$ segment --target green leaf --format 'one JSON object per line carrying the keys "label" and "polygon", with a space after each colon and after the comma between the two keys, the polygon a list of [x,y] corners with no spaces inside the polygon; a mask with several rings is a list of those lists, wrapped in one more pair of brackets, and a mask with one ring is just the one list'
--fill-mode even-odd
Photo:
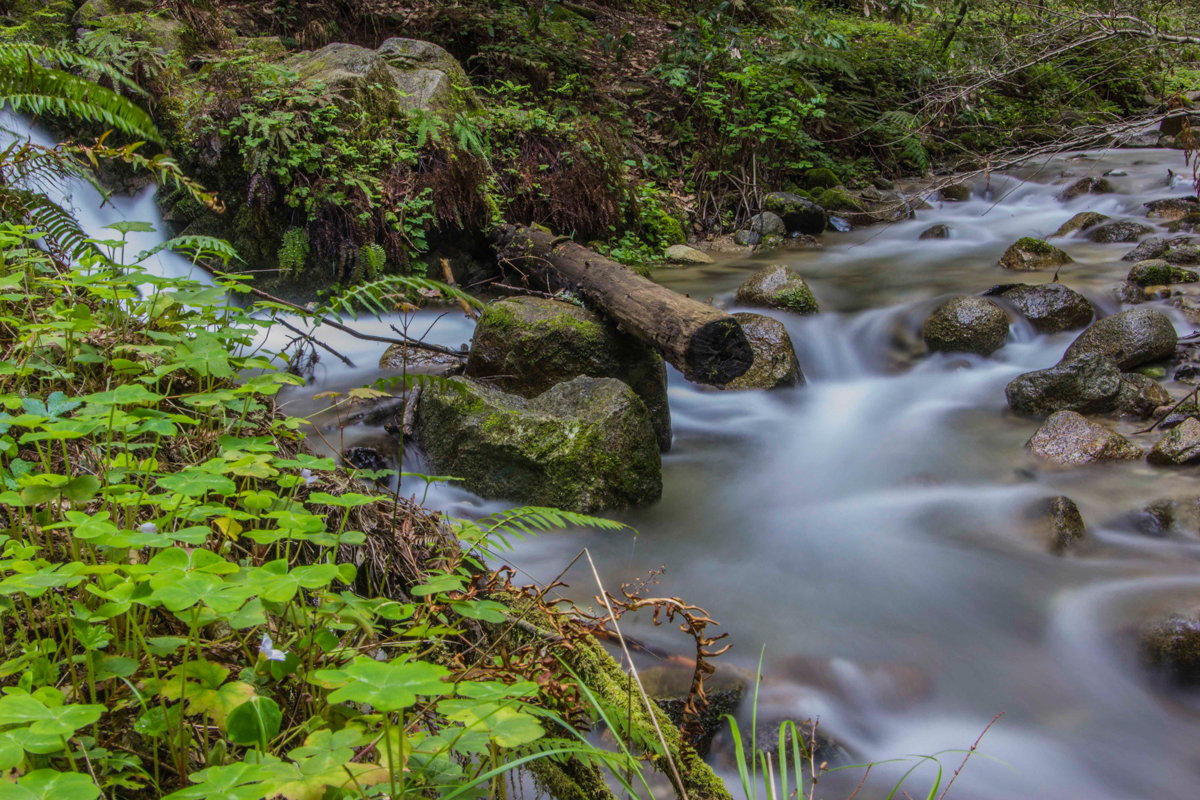
{"label": "green leaf", "polygon": [[79,504],[85,503],[93,498],[100,491],[101,483],[97,478],[91,475],[81,475],[70,480],[61,491],[64,497],[74,503]]}
{"label": "green leaf", "polygon": [[265,752],[267,743],[278,734],[282,721],[282,713],[278,704],[272,699],[256,695],[232,710],[226,719],[227,736],[230,742],[245,746],[258,746]]}
{"label": "green leaf", "polygon": [[319,685],[338,688],[328,698],[331,703],[352,702],[369,704],[378,711],[389,712],[411,707],[416,701],[417,696],[442,696],[452,692],[454,687],[441,681],[450,673],[443,667],[425,662],[398,662],[383,663],[367,657],[358,657],[346,668],[335,670],[317,670],[309,680]]}
{"label": "green leaf", "polygon": [[[257,693],[253,685],[239,681],[223,683],[230,671],[201,658],[179,666],[172,670],[160,691],[160,696],[168,700],[187,700],[186,712],[190,715],[203,713],[210,717],[218,727],[223,727],[228,714]],[[181,675],[185,678],[181,688]]]}
{"label": "green leaf", "polygon": [[191,774],[188,778],[196,784],[166,796],[163,800],[259,800],[273,793],[274,782],[269,780],[272,776],[272,772],[264,767],[241,763],[226,766],[214,767]]}
{"label": "green leaf", "polygon": [[0,800],[94,800],[100,796],[101,791],[87,775],[76,773],[62,773],[52,769],[41,769],[32,772],[18,779],[16,783],[0,782]]}
{"label": "green leaf", "polygon": [[201,496],[210,491],[221,496],[229,496],[235,492],[236,487],[232,480],[223,476],[201,471],[186,471],[157,479],[157,485],[167,491],[172,491],[188,497],[196,497]]}
{"label": "green leaf", "polygon": [[0,698],[0,725],[31,723],[30,730],[35,735],[70,737],[79,729],[98,721],[106,709],[101,705],[69,705],[49,707],[31,695],[23,694],[11,694]]}

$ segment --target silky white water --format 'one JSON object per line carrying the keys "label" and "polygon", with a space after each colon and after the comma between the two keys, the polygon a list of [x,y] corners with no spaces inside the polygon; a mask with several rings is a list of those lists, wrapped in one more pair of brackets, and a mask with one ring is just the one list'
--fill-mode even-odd
{"label": "silky white water", "polygon": [[[739,282],[766,263],[785,262],[806,277],[823,311],[807,319],[769,311],[788,326],[808,383],[794,391],[726,393],[694,387],[672,370],[669,387],[675,443],[664,459],[664,498],[652,506],[614,515],[638,533],[569,531],[520,543],[509,562],[542,581],[551,578],[586,546],[609,590],[665,565],[654,594],[679,595],[709,610],[735,647],[718,661],[752,670],[764,645],[762,719],[820,715],[822,728],[863,761],[968,747],[997,713],[1004,712],[980,748],[996,760],[975,759],[954,786],[953,798],[1050,799],[1191,798],[1200,779],[1200,720],[1188,698],[1165,694],[1141,671],[1128,632],[1147,614],[1200,596],[1200,529],[1184,518],[1170,537],[1146,538],[1121,521],[1125,513],[1165,496],[1185,501],[1200,495],[1195,472],[1158,470],[1141,462],[1056,471],[1034,461],[1023,446],[1039,423],[1008,413],[1003,388],[1014,376],[1056,362],[1075,335],[1039,336],[1018,320],[1005,347],[989,359],[967,356],[907,357],[905,347],[937,300],[1015,281],[1046,282],[1048,273],[1010,273],[996,266],[1000,253],[1020,236],[1046,236],[1079,210],[1142,219],[1146,200],[1187,194],[1188,184],[1169,185],[1168,168],[1187,173],[1181,152],[1127,149],[1058,159],[976,185],[973,200],[919,211],[914,221],[822,236],[823,249],[779,252],[701,267],[659,270],[654,278],[676,290],[727,304]],[[313,395],[369,384],[384,373],[375,366],[384,347],[323,328],[317,336],[355,361],[353,370],[325,353],[310,384],[283,397],[285,411],[306,416],[329,404]],[[1132,245],[1096,245],[1075,236],[1060,243],[1077,261],[1062,270],[1060,280],[1087,295],[1102,313],[1119,310],[1107,289],[1130,269],[1120,258]],[[1076,556],[1056,557],[1032,535],[1024,509],[1035,500],[1060,493],[1079,503],[1092,545]],[[89,233],[119,219],[150,221],[162,229],[150,191],[103,206],[90,188],[76,187],[71,202]],[[688,653],[691,640],[674,628],[628,617],[624,630],[662,652]],[[1120,168],[1130,174],[1111,178],[1117,193],[1059,202],[1064,169],[1078,178]],[[432,489],[427,502],[462,516],[504,507],[443,485]],[[472,323],[452,308],[428,339],[455,347],[469,340]],[[567,573],[567,596],[587,605],[597,590],[585,563]],[[878,766],[860,797],[883,797],[904,766]],[[844,798],[860,774],[822,780],[820,796]],[[163,253],[152,268],[187,275],[186,261]],[[938,222],[951,226],[951,239],[919,241],[918,233]],[[381,440],[380,429],[347,429],[344,443]],[[359,330],[387,335],[398,319],[359,321]],[[926,791],[934,771],[926,766],[908,791]],[[439,312],[418,313],[411,329],[420,334]],[[163,239],[131,235],[131,253]],[[720,740],[712,758],[720,769],[731,767]],[[1193,329],[1165,301],[1181,335]],[[1111,419],[1117,430],[1130,434],[1142,424]],[[1168,381],[1166,386],[1179,398],[1190,388]],[[276,329],[271,342],[282,345],[292,334]],[[943,757],[952,770],[961,756]]]}

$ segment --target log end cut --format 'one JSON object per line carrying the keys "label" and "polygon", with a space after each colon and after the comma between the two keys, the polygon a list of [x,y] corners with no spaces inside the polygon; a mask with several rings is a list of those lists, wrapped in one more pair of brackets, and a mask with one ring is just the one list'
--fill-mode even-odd
{"label": "log end cut", "polygon": [[688,380],[708,385],[723,386],[748,371],[752,365],[754,357],[752,348],[740,324],[734,318],[724,319],[715,319],[705,324],[692,335],[686,353],[684,374]]}

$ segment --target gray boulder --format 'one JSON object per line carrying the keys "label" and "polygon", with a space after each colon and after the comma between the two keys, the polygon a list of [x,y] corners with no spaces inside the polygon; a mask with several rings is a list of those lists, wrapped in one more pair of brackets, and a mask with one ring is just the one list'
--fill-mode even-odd
{"label": "gray boulder", "polygon": [[1172,221],[1180,219],[1192,213],[1200,211],[1200,203],[1197,202],[1197,197],[1189,197],[1160,199],[1143,204],[1148,210],[1146,215],[1150,218],[1157,218]]}
{"label": "gray boulder", "polygon": [[749,370],[723,387],[732,390],[757,389],[769,389],[793,387],[804,383],[804,378],[791,340],[783,324],[767,316],[748,312],[738,312],[733,315],[741,325],[753,350],[754,360]]}
{"label": "gray boulder", "polygon": [[1121,435],[1072,411],[1059,411],[1050,416],[1035,433],[1027,445],[1035,454],[1058,464],[1073,466],[1107,461],[1140,459],[1143,454],[1137,446]]}
{"label": "gray boulder", "polygon": [[665,365],[657,351],[634,337],[620,332],[598,314],[565,302],[533,297],[515,297],[497,301],[484,308],[477,325],[465,372],[466,376],[483,381],[496,388],[529,399],[535,398],[556,385],[581,376],[616,379],[625,383],[640,397],[648,412],[661,449],[667,451],[672,440]]}
{"label": "gray boulder", "polygon": [[819,309],[816,299],[802,277],[794,271],[782,265],[773,264],[751,275],[738,289],[735,296],[735,301],[742,305],[783,310],[806,315],[818,313]]}
{"label": "gray boulder", "polygon": [[1167,240],[1157,237],[1150,237],[1140,242],[1136,248],[1123,256],[1122,260],[1137,262],[1160,258],[1171,248]]}
{"label": "gray boulder", "polygon": [[1151,259],[1136,263],[1130,270],[1127,280],[1144,287],[1158,285],[1193,283],[1200,280],[1200,276],[1194,271],[1175,266],[1162,259]]}
{"label": "gray boulder", "polygon": [[1176,233],[1200,233],[1200,211],[1193,211],[1185,216],[1170,223],[1167,227],[1169,232]]}
{"label": "gray boulder", "polygon": [[1118,146],[1124,148],[1152,148],[1157,147],[1162,134],[1158,129],[1125,135],[1118,141]]}
{"label": "gray boulder", "polygon": [[1040,333],[1051,334],[1086,326],[1092,321],[1095,311],[1091,303],[1081,294],[1057,282],[1039,285],[1025,285],[1002,292],[1000,296],[1014,305],[1029,321],[1034,329]]}
{"label": "gray boulder", "polygon": [[1104,178],[1086,177],[1080,179],[1069,186],[1060,193],[1059,198],[1065,201],[1090,193],[1097,194],[1109,193],[1113,191],[1111,184]]}
{"label": "gray boulder", "polygon": [[1144,288],[1137,284],[1127,281],[1113,285],[1110,290],[1110,294],[1117,303],[1133,305],[1147,302],[1149,298]]}
{"label": "gray boulder", "polygon": [[1165,388],[1151,377],[1137,373],[1122,373],[1121,378],[1121,387],[1116,400],[1116,408],[1123,416],[1139,418],[1150,417],[1156,409],[1171,402],[1172,398]]}
{"label": "gray boulder", "polygon": [[1117,398],[1121,388],[1121,373],[1116,364],[1105,355],[1089,354],[1074,360],[1062,362],[1052,367],[1023,374],[1010,382],[1006,388],[1007,403],[1016,413],[1032,416],[1041,416],[1064,410],[1086,413],[1110,411],[1116,407]]}
{"label": "gray boulder", "polygon": [[1189,417],[1173,428],[1155,445],[1147,456],[1147,461],[1153,464],[1166,466],[1192,464],[1200,461],[1200,421]]}
{"label": "gray boulder", "polygon": [[947,239],[950,235],[950,230],[948,226],[944,224],[937,224],[923,231],[919,236],[919,240],[934,239]]}
{"label": "gray boulder", "polygon": [[1163,259],[1172,264],[1181,265],[1192,265],[1200,263],[1200,247],[1189,243],[1180,245],[1169,250],[1163,255]]}
{"label": "gray boulder", "polygon": [[435,473],[462,478],[464,488],[487,499],[501,499],[588,513],[640,505],[660,499],[662,488],[661,461],[655,435],[646,406],[626,384],[611,378],[580,377],[558,385],[531,400],[460,377],[424,388],[416,411],[416,437]]}
{"label": "gray boulder", "polygon": [[733,238],[735,244],[745,247],[755,247],[763,241],[763,236],[756,231],[749,229],[744,229],[734,233]]}
{"label": "gray boulder", "polygon": [[705,253],[701,251],[683,244],[677,244],[667,248],[664,254],[667,260],[673,263],[690,265],[695,264],[713,264],[715,260]]}
{"label": "gray boulder", "polygon": [[764,237],[772,235],[781,236],[787,235],[788,231],[781,216],[769,211],[764,211],[749,218],[749,229]]}
{"label": "gray boulder", "polygon": [[820,205],[799,195],[785,192],[771,192],[763,198],[763,209],[772,212],[782,218],[789,232],[798,232],[804,234],[816,235],[824,231],[828,224],[828,214]]}
{"label": "gray boulder", "polygon": [[1108,223],[1095,228],[1088,236],[1091,241],[1099,243],[1128,243],[1137,242],[1141,237],[1153,232],[1153,228],[1133,221],[1125,220]]}
{"label": "gray boulder", "polygon": [[1067,253],[1043,240],[1024,236],[1008,248],[1000,258],[1000,265],[1005,268],[1016,270],[1031,270],[1056,268],[1074,261]]}
{"label": "gray boulder", "polygon": [[1072,360],[1089,353],[1103,354],[1114,360],[1122,370],[1128,370],[1143,364],[1168,357],[1174,354],[1178,337],[1169,318],[1161,312],[1146,307],[1121,312],[1095,322],[1072,343],[1064,355],[1064,360]]}
{"label": "gray boulder", "polygon": [[923,338],[930,351],[952,353],[972,353],[987,356],[1004,346],[1008,336],[1009,322],[1007,314],[995,303],[983,297],[956,297],[939,306],[927,319],[922,329]]}
{"label": "gray boulder", "polygon": [[1080,212],[1063,224],[1051,237],[1062,237],[1074,232],[1087,229],[1104,222],[1111,218],[1106,215],[1095,212]]}

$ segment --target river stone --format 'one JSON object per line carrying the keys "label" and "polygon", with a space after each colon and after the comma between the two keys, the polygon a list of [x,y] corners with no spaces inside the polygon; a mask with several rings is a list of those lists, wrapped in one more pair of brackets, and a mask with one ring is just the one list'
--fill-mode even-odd
{"label": "river stone", "polygon": [[923,231],[919,236],[919,240],[934,239],[948,239],[950,235],[950,230],[948,226],[944,224],[937,224]]}
{"label": "river stone", "polygon": [[1154,410],[1153,416],[1160,421],[1157,424],[1160,429],[1166,430],[1171,429],[1181,424],[1188,419],[1193,418],[1200,419],[1200,406],[1192,402],[1186,402],[1176,407],[1172,404],[1165,404]]}
{"label": "river stone", "polygon": [[1142,451],[1133,443],[1116,432],[1073,411],[1060,411],[1051,415],[1034,434],[1027,445],[1035,454],[1054,462],[1065,465],[1076,465],[1117,460],[1130,460],[1142,458]]}
{"label": "river stone", "polygon": [[1151,416],[1157,408],[1170,403],[1172,399],[1168,391],[1152,377],[1137,373],[1122,373],[1121,378],[1121,387],[1116,400],[1117,410],[1126,417],[1144,418]]}
{"label": "river stone", "polygon": [[778,309],[806,315],[818,313],[819,309],[817,301],[802,277],[790,268],[775,263],[753,274],[738,288],[735,297],[736,302],[742,305]]}
{"label": "river stone", "polygon": [[768,389],[792,387],[805,383],[791,339],[782,323],[767,316],[748,312],[739,312],[732,315],[738,320],[750,343],[754,356],[753,364],[747,372],[727,384],[721,388],[734,390],[753,389]]}
{"label": "river stone", "polygon": [[1021,374],[1006,386],[1006,397],[1009,405],[1016,413],[1032,416],[1041,416],[1064,410],[1086,413],[1110,411],[1114,408],[1121,385],[1121,372],[1112,360],[1102,355],[1090,354],[1073,360],[1061,362],[1049,368]]}
{"label": "river stone", "polygon": [[1177,686],[1190,688],[1200,685],[1200,616],[1194,613],[1176,614],[1144,624],[1139,632],[1139,642],[1142,659],[1146,666]]}
{"label": "river stone", "polygon": [[1194,418],[1188,418],[1168,432],[1162,439],[1158,441],[1147,456],[1147,461],[1153,464],[1166,466],[1190,464],[1200,461],[1200,422]]}
{"label": "river stone", "polygon": [[405,359],[405,346],[398,344],[393,344],[386,349],[378,362],[381,370],[443,376],[459,372],[463,366],[466,359],[466,353],[452,355],[409,347]]}
{"label": "river stone", "polygon": [[925,322],[921,332],[929,351],[951,353],[972,353],[987,356],[1004,346],[1008,335],[1009,321],[1007,314],[995,303],[983,297],[956,297],[936,308]]}
{"label": "river stone", "polygon": [[1163,255],[1163,259],[1172,264],[1182,264],[1191,265],[1200,263],[1200,248],[1194,244],[1184,244],[1170,250]]}
{"label": "river stone", "polygon": [[715,260],[705,253],[701,251],[683,244],[677,244],[671,246],[666,249],[665,254],[666,259],[672,263],[693,265],[694,264],[713,264]]}
{"label": "river stone", "polygon": [[1194,325],[1200,325],[1200,297],[1189,295],[1183,295],[1173,298],[1172,304],[1181,311],[1186,320]]}
{"label": "river stone", "polygon": [[1173,233],[1200,233],[1200,212],[1193,211],[1185,216],[1168,224],[1168,230]]}
{"label": "river stone", "polygon": [[1124,148],[1152,148],[1157,147],[1162,134],[1158,129],[1134,133],[1122,137],[1118,142],[1118,146]]}
{"label": "river stone", "polygon": [[1180,198],[1169,198],[1152,201],[1144,204],[1148,211],[1146,215],[1150,218],[1159,218],[1171,221],[1178,220],[1192,213],[1200,211],[1200,205],[1195,197],[1184,197]]}
{"label": "river stone", "polygon": [[1162,259],[1150,259],[1136,264],[1131,268],[1127,280],[1144,287],[1148,286],[1196,282],[1200,279],[1200,275],[1193,271],[1174,266]]}
{"label": "river stone", "polygon": [[1193,385],[1200,384],[1200,364],[1192,363],[1184,363],[1177,368],[1172,378],[1177,382]]}
{"label": "river stone", "polygon": [[1147,302],[1149,298],[1144,288],[1132,282],[1126,281],[1113,285],[1110,290],[1110,294],[1117,303],[1133,305]]}
{"label": "river stone", "polygon": [[[725,726],[725,716],[735,713],[743,697],[747,685],[755,677],[732,667],[723,665],[704,681],[704,691],[707,704],[700,709],[697,721],[700,727],[700,735],[692,743],[700,757],[706,757],[714,737]],[[687,702],[690,696],[695,667],[666,661],[660,664],[640,670],[638,676],[648,698],[661,708],[678,728],[684,723]]]}
{"label": "river stone", "polygon": [[971,195],[970,187],[965,184],[960,183],[945,186],[939,192],[941,201],[960,202],[969,200]]}
{"label": "river stone", "polygon": [[1074,232],[1087,229],[1104,222],[1111,218],[1106,215],[1095,212],[1080,212],[1072,217],[1059,228],[1051,237],[1062,237]]}
{"label": "river stone", "polygon": [[534,297],[515,297],[501,300],[484,307],[477,325],[465,372],[468,377],[484,381],[498,389],[532,399],[558,384],[580,376],[617,379],[629,386],[645,404],[662,451],[668,450],[671,442],[671,426],[665,364],[657,351],[634,337],[619,331],[598,314],[569,303]]}
{"label": "river stone", "polygon": [[1133,221],[1124,220],[1108,223],[1095,228],[1088,236],[1091,241],[1099,243],[1130,243],[1135,242],[1143,236],[1153,232],[1153,228]]}
{"label": "river stone", "polygon": [[1136,248],[1123,256],[1121,260],[1137,262],[1160,258],[1170,249],[1170,244],[1164,239],[1157,237],[1151,237],[1141,241]]}
{"label": "river stone", "polygon": [[659,500],[662,490],[661,460],[653,426],[643,401],[626,385],[617,379],[582,377],[558,385],[530,400],[460,377],[425,387],[417,408],[416,435],[434,473],[462,478],[464,488],[486,499],[500,499],[587,513],[635,506]]}
{"label": "river stone", "polygon": [[757,232],[749,229],[745,229],[734,232],[733,239],[735,244],[745,247],[753,247],[761,243],[763,237]]}
{"label": "river stone", "polygon": [[1169,357],[1174,354],[1178,337],[1169,318],[1161,312],[1151,308],[1138,308],[1121,312],[1097,321],[1089,327],[1069,346],[1063,360],[1071,360],[1088,353],[1101,353],[1113,359],[1122,370],[1130,370],[1140,365]]}
{"label": "river stone", "polygon": [[1000,296],[1013,304],[1029,321],[1038,333],[1051,334],[1086,326],[1092,321],[1095,313],[1093,306],[1084,296],[1060,283],[1055,282],[1041,285],[1025,285],[1005,291]]}
{"label": "river stone", "polygon": [[1036,521],[1039,535],[1047,544],[1051,552],[1061,555],[1085,537],[1086,530],[1083,520],[1076,503],[1063,495],[1043,500],[1039,505]]}
{"label": "river stone", "polygon": [[814,235],[824,232],[828,224],[828,214],[822,207],[813,201],[798,195],[786,192],[772,192],[763,197],[763,209],[772,212],[782,218],[788,231]]}
{"label": "river stone", "polygon": [[789,233],[781,217],[771,211],[764,211],[751,217],[748,222],[748,228],[764,237],[772,235],[783,236]]}
{"label": "river stone", "polygon": [[1043,240],[1025,236],[1010,246],[1000,258],[1000,265],[1005,268],[1016,270],[1030,270],[1056,268],[1074,261],[1071,257],[1060,249],[1049,244]]}
{"label": "river stone", "polygon": [[1105,178],[1086,177],[1080,179],[1062,191],[1059,196],[1060,200],[1068,201],[1087,193],[1100,194],[1113,192],[1111,184]]}

